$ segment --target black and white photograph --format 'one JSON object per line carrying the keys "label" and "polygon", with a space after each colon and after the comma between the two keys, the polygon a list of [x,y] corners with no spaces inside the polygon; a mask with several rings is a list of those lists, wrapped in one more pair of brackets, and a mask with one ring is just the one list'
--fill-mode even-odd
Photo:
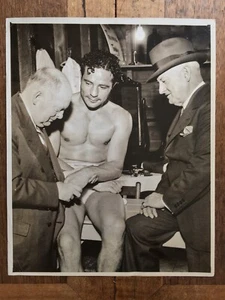
{"label": "black and white photograph", "polygon": [[8,251],[8,275],[89,276],[193,276],[210,277],[214,275],[215,240],[215,79],[216,40],[214,20],[202,19],[100,18],[7,18],[6,24],[7,189]]}

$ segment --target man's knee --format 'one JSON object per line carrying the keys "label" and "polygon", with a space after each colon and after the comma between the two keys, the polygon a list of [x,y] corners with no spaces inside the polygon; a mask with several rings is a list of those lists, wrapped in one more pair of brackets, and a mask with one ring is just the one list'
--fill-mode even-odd
{"label": "man's knee", "polygon": [[143,242],[148,240],[150,243],[153,239],[154,242],[154,235],[155,237],[154,230],[155,232],[154,227],[152,229],[151,226],[145,226],[148,225],[151,219],[143,216],[144,215],[138,214],[126,220],[126,236],[132,239],[136,240],[143,241]]}
{"label": "man's knee", "polygon": [[142,229],[143,225],[142,221],[140,217],[142,215],[137,215],[133,216],[126,220],[126,230],[136,235],[137,234],[139,234]]}
{"label": "man's knee", "polygon": [[125,229],[125,220],[122,218],[109,218],[111,217],[105,219],[107,220],[104,223],[103,221],[102,236],[103,241],[110,241],[113,243],[117,241],[119,242],[123,240]]}
{"label": "man's knee", "polygon": [[71,251],[73,248],[75,251],[75,246],[79,244],[77,243],[81,243],[80,242],[77,236],[72,234],[68,232],[63,232],[59,234],[57,241],[58,245],[58,249],[60,253],[62,253],[66,251]]}

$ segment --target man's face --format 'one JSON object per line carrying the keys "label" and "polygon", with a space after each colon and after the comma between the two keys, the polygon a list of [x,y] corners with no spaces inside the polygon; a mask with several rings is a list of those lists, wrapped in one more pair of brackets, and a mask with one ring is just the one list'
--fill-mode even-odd
{"label": "man's face", "polygon": [[183,70],[181,66],[177,66],[168,70],[162,74],[157,78],[157,80],[159,84],[159,92],[160,94],[164,94],[166,95],[168,99],[170,104],[173,104],[177,106],[182,106],[185,101],[187,98],[187,93],[188,85],[187,81],[184,76]]}
{"label": "man's face", "polygon": [[81,95],[83,100],[88,108],[92,109],[96,109],[103,106],[107,101],[113,85],[113,76],[111,72],[107,70],[100,68],[95,68],[93,73],[92,71],[91,73],[91,69],[87,67],[85,67],[84,73],[82,77],[81,84]]}
{"label": "man's face", "polygon": [[33,117],[35,122],[38,127],[45,127],[50,125],[54,120],[58,119],[62,119],[65,109],[69,106],[71,99],[72,95],[71,90],[66,90],[66,89],[62,87],[60,91],[55,90],[55,91],[47,89],[45,89],[42,93],[40,98],[37,102],[35,106],[36,106],[35,112]]}

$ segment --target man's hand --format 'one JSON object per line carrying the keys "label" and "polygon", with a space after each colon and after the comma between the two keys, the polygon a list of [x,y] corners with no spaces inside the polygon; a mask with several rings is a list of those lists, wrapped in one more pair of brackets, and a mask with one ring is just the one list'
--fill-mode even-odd
{"label": "man's hand", "polygon": [[71,183],[57,182],[57,186],[60,200],[68,202],[74,198],[74,196],[78,198],[80,197],[82,189],[79,187]]}
{"label": "man's hand", "polygon": [[110,192],[115,194],[120,192],[122,187],[122,184],[118,181],[106,181],[108,182],[103,182],[99,183],[93,187],[93,189],[99,192]]}
{"label": "man's hand", "polygon": [[151,207],[143,207],[143,203],[141,209],[140,214],[144,214],[144,216],[149,217],[153,219],[153,218],[158,216],[156,209]]}
{"label": "man's hand", "polygon": [[72,183],[77,186],[78,186],[82,189],[89,183],[95,183],[97,180],[98,179],[96,175],[90,173],[88,169],[89,168],[84,168],[78,171],[75,171],[67,176],[65,180],[65,183]]}
{"label": "man's hand", "polygon": [[143,207],[150,207],[160,209],[165,207],[165,206],[162,200],[163,196],[163,195],[159,193],[153,192],[153,193],[146,197],[143,203]]}
{"label": "man's hand", "polygon": [[140,213],[145,215],[147,217],[153,218],[158,216],[156,208],[157,209],[159,209],[164,208],[164,204],[162,200],[162,196],[164,195],[155,192],[148,196],[147,196],[142,204],[141,211]]}

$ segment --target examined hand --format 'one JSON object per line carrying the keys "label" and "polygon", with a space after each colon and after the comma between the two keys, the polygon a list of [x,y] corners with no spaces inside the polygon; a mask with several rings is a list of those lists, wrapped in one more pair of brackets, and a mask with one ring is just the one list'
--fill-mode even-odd
{"label": "examined hand", "polygon": [[89,171],[88,173],[88,168],[84,168],[78,171],[75,171],[67,176],[65,180],[66,183],[72,183],[77,186],[78,186],[82,189],[89,183],[93,183],[97,181],[97,176],[95,175],[90,175]]}
{"label": "examined hand", "polygon": [[108,182],[103,182],[99,183],[93,187],[93,189],[100,192],[104,192],[119,193],[121,191],[122,185],[120,182],[116,181],[106,181]]}
{"label": "examined hand", "polygon": [[57,185],[59,197],[60,200],[68,202],[73,199],[74,199],[74,196],[78,198],[80,197],[82,190],[83,189],[81,189],[75,185],[71,183],[58,182],[56,183]]}
{"label": "examined hand", "polygon": [[98,180],[98,176],[97,175],[93,175],[89,180],[90,185],[91,184],[93,184]]}

